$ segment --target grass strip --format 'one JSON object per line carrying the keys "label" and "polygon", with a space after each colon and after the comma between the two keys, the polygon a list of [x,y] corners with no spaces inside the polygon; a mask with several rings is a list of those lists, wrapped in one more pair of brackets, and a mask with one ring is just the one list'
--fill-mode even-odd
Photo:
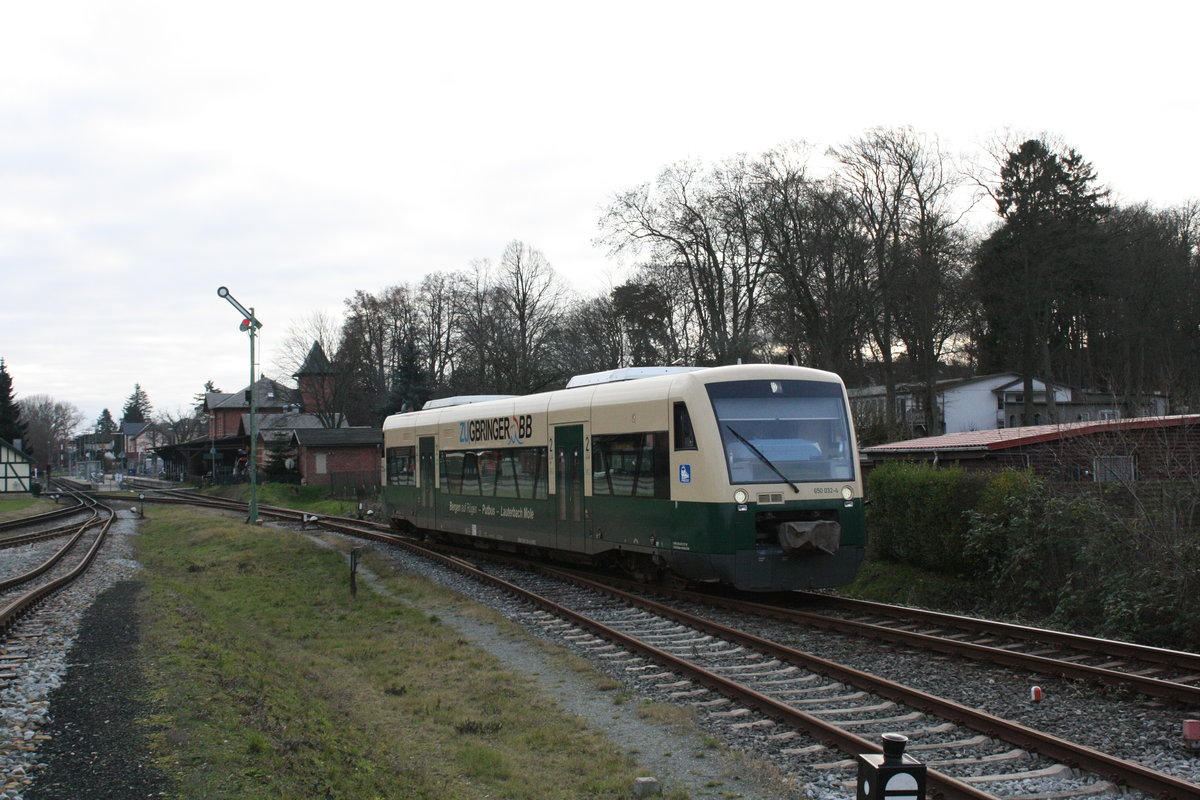
{"label": "grass strip", "polygon": [[153,693],[152,744],[161,767],[175,779],[179,798],[263,798],[617,798],[629,796],[636,766],[608,741],[540,696],[530,678],[506,671],[494,657],[466,641],[432,612],[446,590],[414,576],[388,576],[390,598],[363,586],[351,597],[344,557],[291,532],[249,526],[213,513],[163,507],[141,525],[138,545],[148,587],[141,604],[143,664]]}

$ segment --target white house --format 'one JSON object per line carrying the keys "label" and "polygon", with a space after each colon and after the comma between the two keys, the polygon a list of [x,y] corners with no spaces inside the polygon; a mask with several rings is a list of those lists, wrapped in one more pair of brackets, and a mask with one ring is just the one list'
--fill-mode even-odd
{"label": "white house", "polygon": [[[927,431],[924,427],[924,386],[920,384],[899,384],[896,389],[896,418],[906,425],[912,436],[948,434],[1043,424],[1051,421],[1047,406],[1047,382],[1036,377],[1033,381],[1034,419],[1022,420],[1025,391],[1023,377],[1013,371],[964,379],[941,381],[936,386],[937,394],[939,430]],[[1122,418],[1121,404],[1112,396],[1057,384],[1050,384],[1056,408],[1056,422],[1073,422]],[[855,415],[884,416],[887,400],[885,386],[872,386],[848,390]],[[1168,412],[1166,397],[1155,395],[1145,399],[1137,416],[1159,416]]]}

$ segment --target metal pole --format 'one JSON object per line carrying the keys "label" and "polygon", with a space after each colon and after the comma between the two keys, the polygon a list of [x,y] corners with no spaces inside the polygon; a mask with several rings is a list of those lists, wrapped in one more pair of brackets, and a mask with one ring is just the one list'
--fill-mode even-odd
{"label": "metal pole", "polygon": [[217,483],[216,450],[215,443],[215,414],[211,412],[209,416],[210,430],[210,453],[212,473],[212,485],[216,487]]}
{"label": "metal pole", "polygon": [[[248,524],[257,524],[258,520],[257,488],[256,475],[256,438],[257,434],[255,388],[255,350],[256,326],[252,323],[249,328],[250,350],[250,442],[248,467],[249,471],[250,492]],[[255,320],[253,307],[250,307],[250,321]]]}
{"label": "metal pole", "polygon": [[240,329],[248,331],[250,340],[250,385],[249,390],[250,432],[250,442],[248,464],[250,487],[249,512],[247,522],[251,524],[257,524],[258,518],[256,462],[256,438],[257,434],[256,407],[254,388],[255,384],[255,345],[256,331],[261,325],[254,313],[253,308],[247,309],[243,306],[231,295],[226,287],[222,286],[217,289],[218,296],[224,298],[245,316]]}

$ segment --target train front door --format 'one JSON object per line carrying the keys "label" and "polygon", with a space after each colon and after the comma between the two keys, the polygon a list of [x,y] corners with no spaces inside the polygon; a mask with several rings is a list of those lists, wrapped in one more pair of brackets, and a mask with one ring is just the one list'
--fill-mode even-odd
{"label": "train front door", "polygon": [[436,518],[434,487],[436,470],[434,437],[420,437],[418,445],[420,487],[419,488],[418,526],[428,528],[435,528]]}
{"label": "train front door", "polygon": [[582,550],[586,528],[584,502],[584,441],[582,425],[556,426],[554,430],[555,454],[555,504],[557,512],[557,548]]}

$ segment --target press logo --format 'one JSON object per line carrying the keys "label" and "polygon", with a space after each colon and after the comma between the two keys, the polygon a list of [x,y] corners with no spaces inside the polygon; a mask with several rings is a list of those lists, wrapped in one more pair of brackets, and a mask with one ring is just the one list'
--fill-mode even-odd
{"label": "press logo", "polygon": [[509,417],[487,418],[460,422],[460,443],[476,443],[505,441],[509,444],[519,445],[532,435],[532,415],[516,415]]}

